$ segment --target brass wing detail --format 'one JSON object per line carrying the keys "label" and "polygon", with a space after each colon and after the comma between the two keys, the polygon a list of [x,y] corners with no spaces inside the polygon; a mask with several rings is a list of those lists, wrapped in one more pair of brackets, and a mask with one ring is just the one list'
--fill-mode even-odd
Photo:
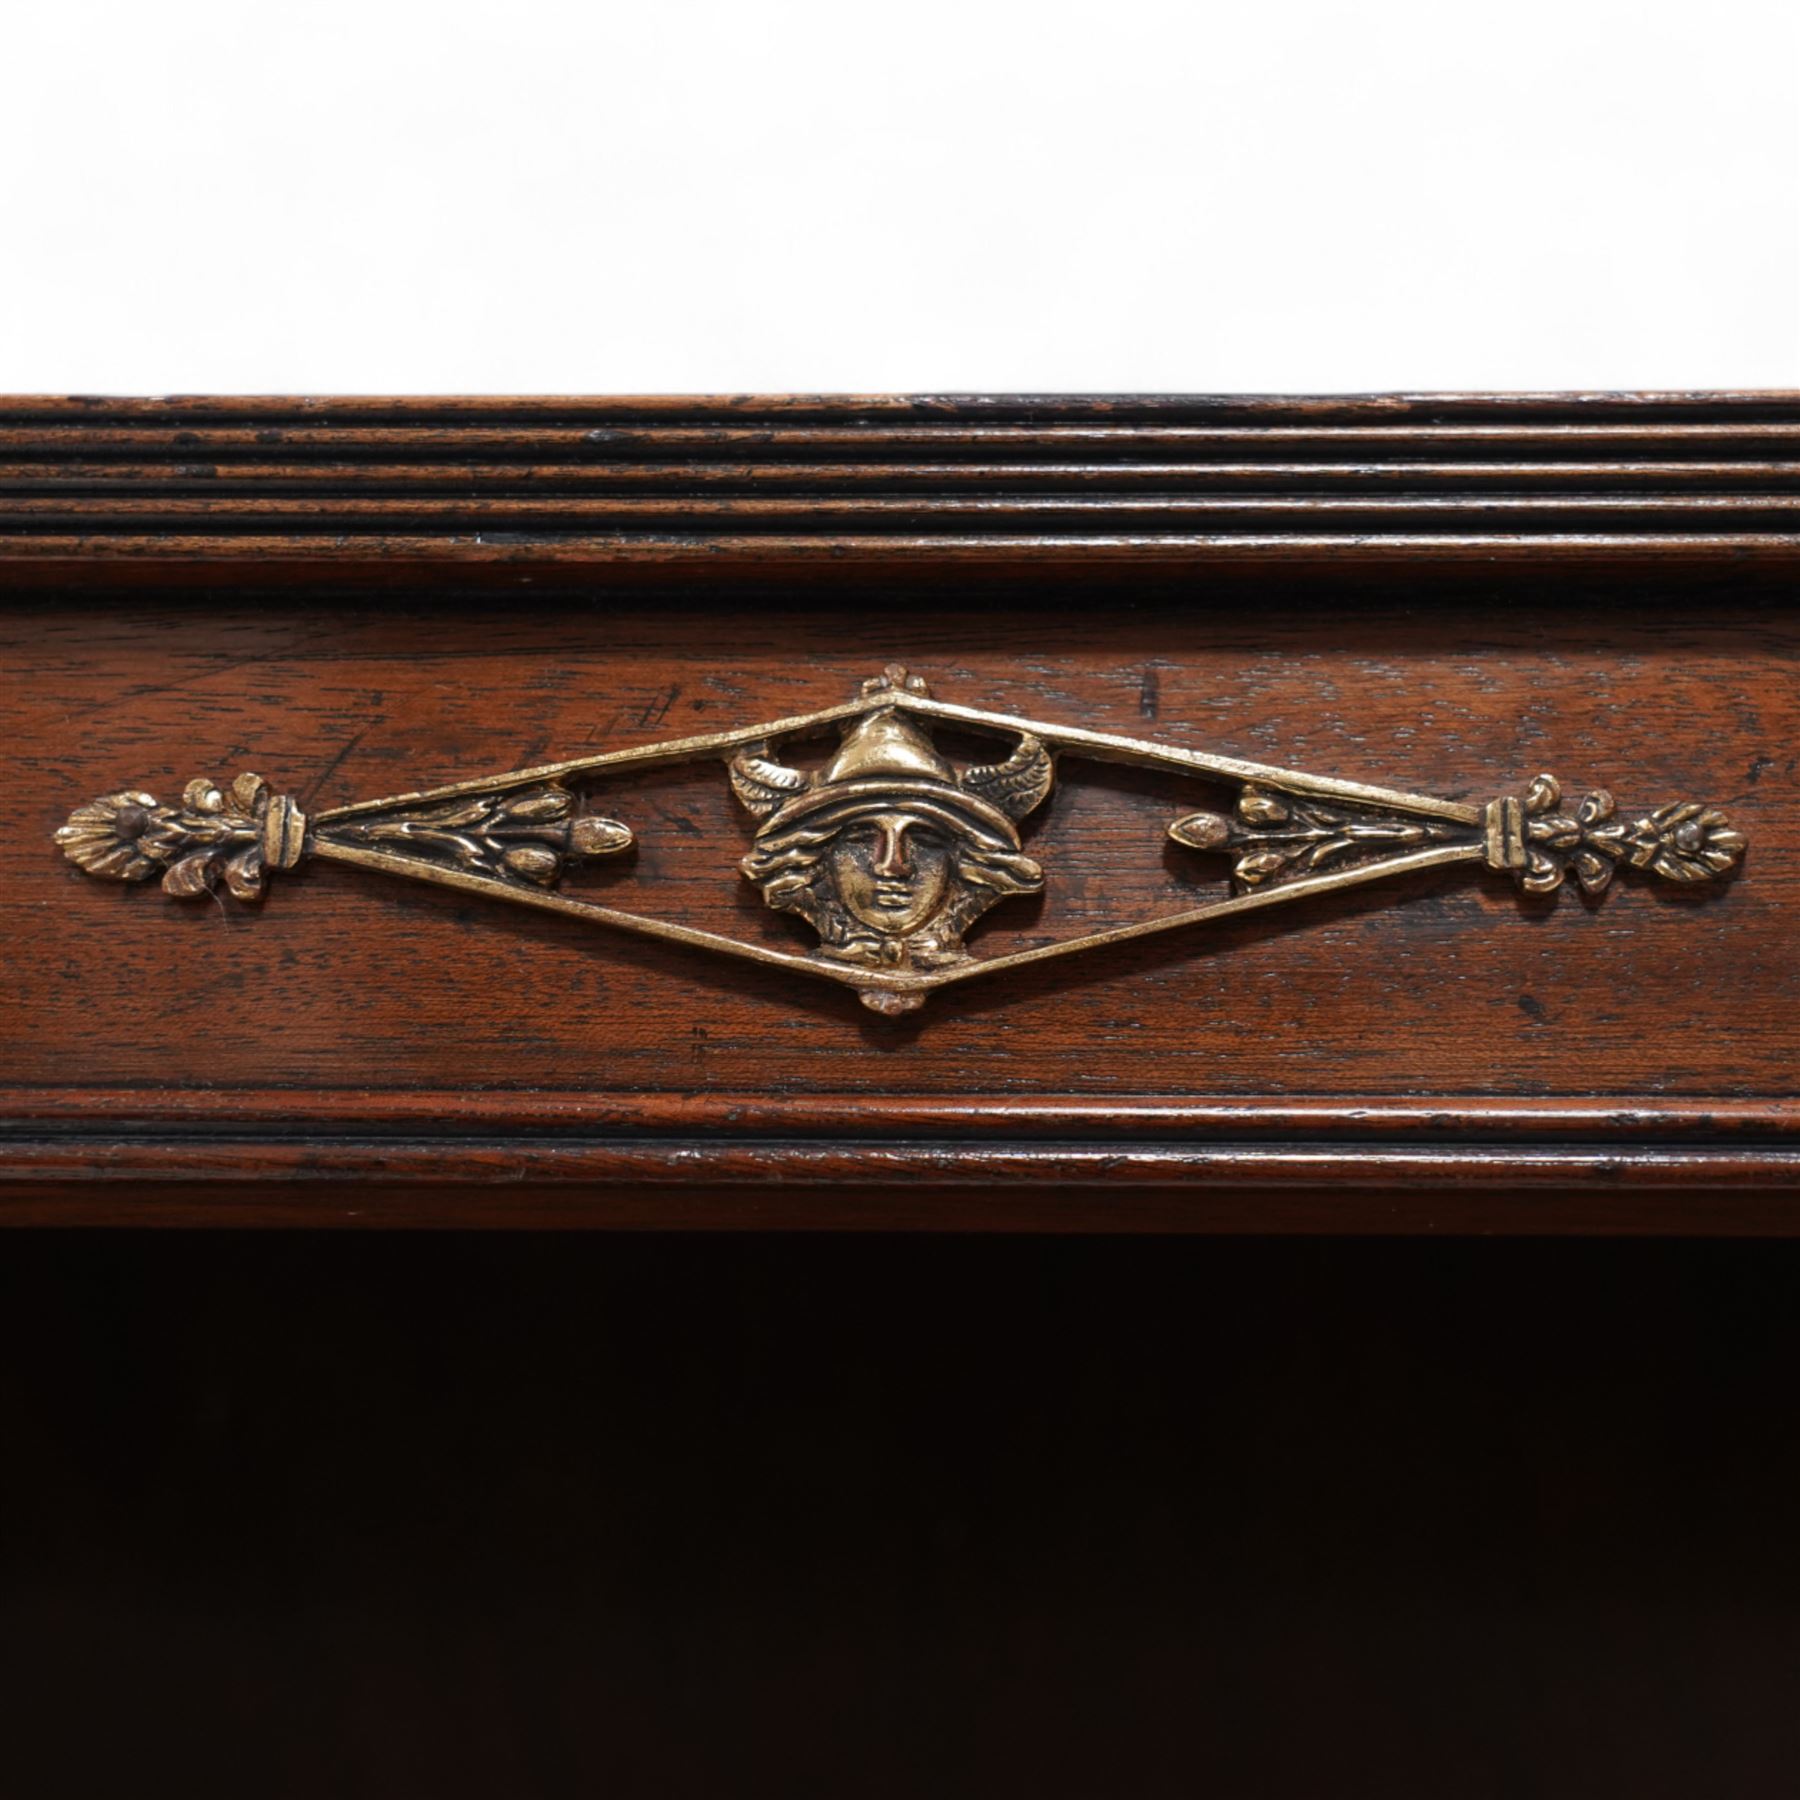
{"label": "brass wing detail", "polygon": [[[940,986],[1454,862],[1507,874],[1529,895],[1550,895],[1568,878],[1597,898],[1622,868],[1687,885],[1722,880],[1740,864],[1747,840],[1717,808],[1691,800],[1625,813],[1603,789],[1568,807],[1550,775],[1482,804],[1423,795],[935,700],[923,679],[893,664],[849,702],[795,717],[486,777],[306,815],[252,773],[223,787],[200,777],[170,806],[135,788],[79,805],[54,836],[67,858],[92,875],[126,882],[158,878],[169,895],[191,899],[224,889],[241,902],[260,900],[270,878],[308,858],[377,869],[846,985],[879,1013],[909,1012]],[[989,909],[1055,885],[1024,833],[1051,802],[1061,758],[1126,764],[1237,791],[1229,809],[1188,811],[1167,824],[1166,837],[1186,850],[1231,857],[1229,890],[1178,912],[997,954],[972,954],[964,936]],[[631,851],[633,826],[589,805],[584,788],[619,773],[721,757],[752,834],[736,865],[772,909],[798,916],[817,937],[816,949],[783,949],[604,904],[561,887],[571,863]],[[936,742],[939,727],[1000,744],[993,760],[960,766]],[[825,762],[811,770],[783,761],[786,745],[830,738]]]}

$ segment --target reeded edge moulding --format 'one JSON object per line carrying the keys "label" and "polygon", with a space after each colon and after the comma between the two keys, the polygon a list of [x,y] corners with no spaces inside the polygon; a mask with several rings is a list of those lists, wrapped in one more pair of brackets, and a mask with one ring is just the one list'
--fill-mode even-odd
{"label": "reeded edge moulding", "polygon": [[[1482,804],[1444,799],[938,701],[922,679],[895,664],[843,705],[734,730],[591,756],[330,809],[310,817],[252,773],[223,786],[193,780],[177,805],[128,789],[79,806],[55,835],[66,856],[93,875],[129,882],[159,875],[168,894],[192,898],[223,886],[241,902],[259,899],[270,876],[312,856],[406,876],[846,984],[879,1013],[912,1011],[933,988],[1427,868],[1466,862],[1510,875],[1526,893],[1550,894],[1570,875],[1595,896],[1625,867],[1685,884],[1718,880],[1739,864],[1746,840],[1716,808],[1688,800],[1623,814],[1603,789],[1568,807],[1550,775]],[[1042,891],[1047,877],[1021,837],[1021,825],[1051,798],[1061,755],[1156,769],[1238,789],[1230,811],[1193,810],[1169,822],[1166,836],[1189,850],[1231,858],[1231,892],[1195,908],[1003,954],[972,956],[963,937],[980,915],[1011,896]],[[557,891],[570,862],[625,853],[635,841],[632,824],[585,808],[580,779],[718,757],[754,828],[738,868],[774,909],[798,915],[819,937],[816,952],[788,951],[618,909]],[[995,760],[959,768],[937,748],[936,723],[1001,741]],[[810,774],[781,760],[782,744],[837,734],[825,765]]]}

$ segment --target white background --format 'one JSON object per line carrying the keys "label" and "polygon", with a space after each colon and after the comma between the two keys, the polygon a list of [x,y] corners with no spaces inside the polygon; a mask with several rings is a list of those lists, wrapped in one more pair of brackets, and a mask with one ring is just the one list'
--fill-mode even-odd
{"label": "white background", "polygon": [[766,390],[1253,390],[1800,386],[1800,5],[1739,0],[1406,0],[1065,4],[1052,0],[864,2],[336,0],[14,0],[0,8],[0,391],[606,392]]}

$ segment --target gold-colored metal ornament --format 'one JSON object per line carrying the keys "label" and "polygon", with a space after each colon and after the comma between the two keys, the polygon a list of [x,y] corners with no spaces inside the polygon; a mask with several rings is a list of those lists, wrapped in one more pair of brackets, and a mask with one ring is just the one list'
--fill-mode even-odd
{"label": "gold-colored metal ornament", "polygon": [[[248,773],[223,790],[204,778],[190,783],[177,807],[130,789],[79,806],[55,836],[68,858],[93,875],[130,882],[160,874],[165,892],[191,898],[224,887],[242,902],[260,899],[268,877],[311,855],[482,894],[851,986],[877,1012],[905,1013],[948,984],[1448,863],[1475,863],[1511,875],[1525,893],[1550,894],[1572,873],[1584,891],[1598,896],[1623,866],[1686,884],[1720,879],[1740,862],[1747,842],[1719,810],[1689,800],[1628,817],[1599,789],[1566,812],[1550,775],[1483,805],[1422,795],[937,701],[922,680],[894,664],[846,704],[753,726],[548,765],[303,815],[295,802]],[[1167,825],[1167,837],[1188,849],[1231,856],[1232,891],[1195,908],[993,956],[971,954],[963,939],[978,917],[1008,897],[1043,892],[1047,876],[1019,829],[1051,796],[1059,755],[1161,770],[1239,789],[1233,811],[1190,811]],[[573,784],[594,777],[720,756],[733,790],[757,824],[737,867],[773,909],[799,915],[819,936],[816,952],[789,951],[619,909],[558,890],[569,863],[631,849],[631,826],[585,807]],[[934,742],[934,724],[1001,740],[1003,758],[958,769]],[[812,775],[781,761],[781,744],[837,732],[832,759]]]}
{"label": "gold-colored metal ornament", "polygon": [[974,920],[1004,897],[1043,890],[1041,865],[1023,853],[1017,822],[1047,798],[1055,778],[1051,756],[1034,734],[1021,733],[1007,761],[957,771],[939,754],[924,724],[902,710],[901,695],[925,696],[927,684],[897,667],[863,685],[873,708],[845,728],[837,754],[823,771],[810,778],[773,760],[765,743],[744,748],[730,760],[731,783],[745,807],[761,820],[753,849],[738,865],[774,909],[800,914],[817,930],[826,956],[890,972],[941,969],[968,960],[962,937]]}

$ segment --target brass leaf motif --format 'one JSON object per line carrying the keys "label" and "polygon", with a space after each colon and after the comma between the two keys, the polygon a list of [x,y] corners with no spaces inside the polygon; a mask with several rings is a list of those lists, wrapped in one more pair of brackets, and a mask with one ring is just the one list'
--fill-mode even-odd
{"label": "brass leaf motif", "polygon": [[1554,893],[1572,870],[1583,891],[1595,897],[1605,892],[1620,866],[1630,866],[1685,885],[1715,880],[1730,874],[1740,862],[1748,842],[1721,810],[1692,801],[1668,804],[1632,821],[1619,818],[1614,797],[1605,789],[1592,790],[1572,812],[1563,811],[1561,785],[1549,774],[1541,774],[1529,786],[1521,804],[1521,858],[1515,869],[1522,890],[1536,894]]}
{"label": "brass leaf motif", "polygon": [[1450,841],[1452,829],[1439,821],[1391,816],[1277,794],[1260,786],[1246,785],[1240,794],[1234,818],[1207,811],[1188,815],[1169,826],[1169,837],[1192,849],[1237,853],[1232,877],[1246,889],[1317,874],[1338,863]]}
{"label": "brass leaf motif", "polygon": [[188,782],[179,806],[160,805],[151,794],[131,789],[103,797],[77,808],[54,836],[67,858],[89,873],[109,880],[140,881],[161,873],[163,891],[175,898],[195,898],[213,892],[222,877],[234,898],[248,903],[262,898],[269,869],[291,867],[298,860],[305,822],[289,798],[272,794],[261,776],[245,772],[223,790],[205,777]]}
{"label": "brass leaf motif", "polygon": [[575,796],[566,788],[552,782],[518,791],[477,794],[438,805],[396,803],[392,808],[321,826],[333,841],[382,850],[500,882],[522,882],[547,888],[559,882],[569,859],[613,855],[631,847],[632,831],[620,821],[595,815],[577,816]]}

